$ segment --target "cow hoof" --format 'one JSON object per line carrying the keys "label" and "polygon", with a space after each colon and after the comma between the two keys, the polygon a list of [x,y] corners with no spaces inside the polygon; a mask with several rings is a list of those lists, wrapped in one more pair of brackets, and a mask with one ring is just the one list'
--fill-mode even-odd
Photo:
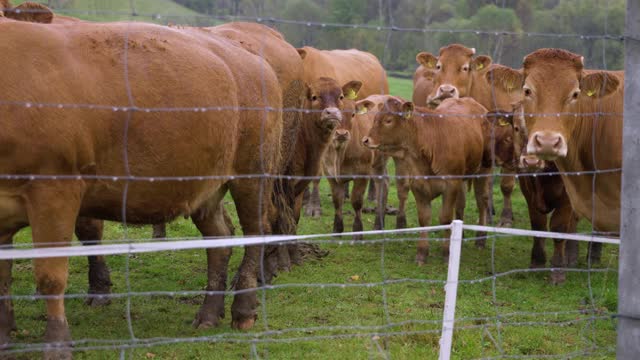
{"label": "cow hoof", "polygon": [[563,271],[552,271],[551,274],[550,279],[550,283],[553,285],[559,285],[563,284],[566,280],[566,273]]}
{"label": "cow hoof", "polygon": [[426,262],[427,254],[417,254],[416,257],[415,261],[418,267],[420,267],[424,266]]}
{"label": "cow hoof", "polygon": [[532,262],[529,268],[532,269],[538,269],[545,268],[546,266],[546,262],[542,263],[538,263]]}
{"label": "cow hoof", "polygon": [[353,240],[356,241],[360,241],[364,239],[363,235],[361,234],[355,234],[357,235],[353,235]]}
{"label": "cow hoof", "polygon": [[388,215],[395,216],[399,213],[399,209],[389,206],[385,208],[385,214]]}
{"label": "cow hoof", "polygon": [[485,249],[486,245],[486,240],[484,239],[478,239],[480,240],[476,240],[475,245],[476,248],[479,249]]}
{"label": "cow hoof", "polygon": [[48,319],[44,337],[44,341],[48,343],[48,347],[44,350],[43,359],[48,360],[72,360],[71,337],[68,326],[67,321],[63,319]]}
{"label": "cow hoof", "polygon": [[109,297],[95,296],[99,294],[93,294],[93,296],[87,297],[85,301],[85,305],[92,307],[99,307],[106,306],[111,304],[111,300]]}
{"label": "cow hoof", "polygon": [[396,229],[403,229],[407,227],[406,217],[402,216],[398,216],[396,219]]}
{"label": "cow hoof", "polygon": [[513,226],[513,222],[511,219],[507,219],[503,218],[498,222],[497,227],[510,228]]}
{"label": "cow hoof", "polygon": [[256,320],[255,318],[247,318],[249,319],[241,320],[234,320],[231,325],[233,329],[243,330],[247,330],[252,329],[254,325]]}
{"label": "cow hoof", "polygon": [[196,314],[195,318],[191,325],[196,329],[200,330],[214,328],[218,326],[220,321],[220,318],[207,311],[203,311],[202,309]]}

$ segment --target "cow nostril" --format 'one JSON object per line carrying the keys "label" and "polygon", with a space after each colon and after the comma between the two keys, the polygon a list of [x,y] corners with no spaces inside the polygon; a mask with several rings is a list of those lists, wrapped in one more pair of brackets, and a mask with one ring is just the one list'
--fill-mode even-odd
{"label": "cow nostril", "polygon": [[539,136],[540,135],[536,134],[534,136],[534,142],[535,146],[539,148],[542,147],[542,143],[540,141]]}
{"label": "cow nostril", "polygon": [[560,136],[558,136],[556,141],[554,145],[554,149],[558,149],[560,148],[562,144],[562,140]]}

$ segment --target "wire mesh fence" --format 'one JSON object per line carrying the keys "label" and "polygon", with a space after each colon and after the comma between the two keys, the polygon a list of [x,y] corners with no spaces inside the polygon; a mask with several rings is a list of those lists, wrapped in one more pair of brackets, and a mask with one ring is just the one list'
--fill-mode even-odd
{"label": "wire mesh fence", "polygon": [[[620,192],[612,178],[621,176],[621,161],[615,153],[587,156],[588,167],[557,170],[498,172],[497,150],[491,149],[492,170],[478,173],[399,173],[397,161],[384,174],[330,174],[329,181],[368,179],[389,183],[389,202],[395,206],[401,181],[488,181],[494,194],[503,178],[539,187],[560,176],[571,193],[544,212],[513,192],[513,229],[498,228],[491,214],[483,228],[467,224],[483,216],[474,201],[467,200],[462,251],[448,254],[450,222],[431,227],[431,213],[444,212],[447,205],[429,204],[427,217],[418,199],[410,198],[406,208],[407,229],[394,229],[393,215],[384,216],[387,230],[358,232],[345,206],[345,223],[356,231],[338,234],[326,196],[330,188],[324,179],[320,188],[323,215],[318,218],[301,216],[294,233],[277,229],[278,205],[271,202],[279,187],[324,178],[316,174],[285,172],[272,159],[293,158],[302,150],[285,144],[287,113],[299,121],[324,114],[325,110],[290,104],[276,85],[286,71],[272,66],[268,31],[262,30],[236,49],[218,38],[215,27],[233,21],[255,22],[279,30],[294,47],[355,48],[373,53],[387,71],[413,72],[417,54],[457,42],[476,49],[474,55],[489,54],[494,62],[519,70],[524,56],[541,47],[563,48],[584,56],[585,69],[616,70],[622,68],[623,34],[623,1],[590,1],[581,27],[560,26],[583,15],[578,1],[485,1],[479,9],[460,1],[451,6],[469,19],[445,18],[446,1],[411,1],[348,2],[278,2],[112,2],[94,1],[48,2],[55,14],[53,24],[41,24],[30,36],[80,34],[89,39],[79,61],[70,45],[51,40],[55,61],[36,51],[26,56],[28,47],[16,47],[21,57],[11,59],[7,88],[0,94],[0,116],[5,132],[0,172],[2,229],[0,318],[2,355],[36,357],[41,351],[65,358],[69,344],[76,358],[302,358],[437,358],[482,358],[611,358],[616,352],[618,246],[617,229],[605,222],[613,215],[598,203],[604,194]],[[545,119],[588,118],[595,122],[621,122],[621,108],[604,106],[605,95],[593,100],[596,106],[557,111],[525,104],[521,119],[526,128]],[[553,219],[576,193],[573,180],[590,184],[587,210],[580,208],[581,223],[568,225],[574,218]],[[71,213],[118,221],[76,223],[74,231],[84,246],[69,246],[72,232],[65,210],[79,196],[84,198]],[[63,66],[51,79],[73,77],[65,88],[30,81],[42,63]],[[442,112],[435,115],[414,115],[416,121],[488,118],[485,114]],[[94,22],[129,20],[164,24],[162,28],[128,22],[106,28],[61,17],[76,17]],[[412,83],[390,79],[390,94],[410,99]],[[90,166],[68,170],[64,151],[73,151],[79,164],[91,152]],[[425,235],[444,230],[429,240],[441,246],[435,246],[419,267],[414,260],[425,248]],[[60,261],[69,255],[67,290],[60,296]],[[274,274],[269,261],[286,252],[292,261]],[[154,237],[148,225],[185,216],[167,225],[166,233]],[[101,124],[87,133],[75,133],[68,127],[37,127],[59,121],[82,129]],[[588,133],[589,152],[597,154],[601,133]],[[407,111],[386,106],[372,112],[403,117]],[[547,257],[543,238],[558,238],[552,257]],[[533,227],[581,234],[563,235],[521,230]],[[60,329],[62,298],[71,334]],[[223,62],[201,63],[205,51],[211,51]],[[363,215],[364,229],[373,228],[376,216]],[[296,244],[308,250],[295,265]],[[489,89],[489,103],[498,104],[496,92]],[[16,85],[22,81],[37,90],[30,92]],[[204,142],[213,140],[222,145],[208,149]],[[40,163],[38,171],[31,171],[29,160]],[[200,66],[216,74],[205,79]],[[40,14],[40,8],[13,12]],[[29,47],[45,49],[46,39]],[[532,218],[531,211],[544,214],[544,220]],[[496,142],[499,128],[493,127],[490,136]],[[605,76],[603,89],[616,80]],[[43,317],[43,299],[47,303],[48,317]],[[498,86],[498,79],[490,79],[491,89]],[[287,211],[301,211],[289,202]],[[82,182],[81,196],[73,191]],[[527,237],[536,237],[533,250]],[[199,92],[209,86],[213,95]],[[21,135],[30,141],[14,142]]]}

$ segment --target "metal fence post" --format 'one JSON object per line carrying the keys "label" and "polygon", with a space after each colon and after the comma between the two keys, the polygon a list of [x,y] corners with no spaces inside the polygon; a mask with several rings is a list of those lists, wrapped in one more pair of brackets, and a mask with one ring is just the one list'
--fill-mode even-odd
{"label": "metal fence post", "polygon": [[640,223],[639,219],[640,215],[640,142],[640,0],[627,0],[627,7],[625,33],[625,89],[623,139],[623,159],[621,219],[621,236],[619,270],[618,311],[620,315],[617,332],[617,359],[637,359],[640,353]]}
{"label": "metal fence post", "polygon": [[457,296],[459,270],[463,229],[463,221],[455,219],[452,223],[452,228],[450,240],[450,249],[447,281],[445,285],[445,299],[443,319],[442,332],[440,344],[439,360],[449,360],[451,353],[454,328],[455,312]]}

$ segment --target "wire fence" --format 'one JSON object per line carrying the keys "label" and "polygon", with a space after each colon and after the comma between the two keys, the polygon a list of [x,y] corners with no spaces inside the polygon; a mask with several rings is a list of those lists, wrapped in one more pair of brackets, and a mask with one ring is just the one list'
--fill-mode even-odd
{"label": "wire fence", "polygon": [[[176,187],[197,182],[220,185],[221,193],[236,183],[256,181],[255,219],[266,217],[270,180],[318,180],[324,177],[269,172],[267,141],[270,114],[322,112],[270,104],[265,69],[256,81],[256,106],[240,106],[223,101],[213,105],[144,107],[137,103],[140,87],[129,79],[132,66],[128,61],[132,24],[123,33],[122,65],[126,103],[92,103],[74,94],[65,102],[51,102],[49,98],[0,96],[0,117],[6,125],[33,112],[55,114],[39,121],[55,121],[57,114],[79,112],[80,116],[108,113],[123,125],[116,128],[122,149],[108,149],[110,156],[121,157],[122,168],[112,173],[74,174],[53,172],[0,174],[7,190],[16,182],[47,185],[56,180],[68,185],[80,181],[101,183],[104,189],[115,186],[122,199],[115,207],[121,222],[107,224],[103,239],[92,238],[81,246],[43,240],[31,245],[31,233],[7,231],[0,246],[0,274],[2,278],[0,301],[0,330],[13,330],[7,338],[0,336],[3,354],[29,356],[71,345],[76,357],[99,358],[201,358],[224,357],[265,358],[300,357],[337,358],[367,357],[372,358],[546,358],[613,357],[616,351],[618,246],[605,248],[601,265],[592,264],[590,256],[567,267],[528,267],[529,248],[520,241],[529,237],[589,242],[588,249],[577,253],[582,257],[593,251],[593,243],[620,245],[620,241],[582,221],[575,235],[496,227],[491,215],[486,226],[454,224],[378,231],[330,232],[326,214],[320,219],[301,218],[296,235],[269,235],[262,222],[249,236],[208,236],[184,219],[169,225],[169,235],[160,240],[149,238],[150,229],[128,223],[128,192],[164,182]],[[256,113],[251,119],[259,122],[260,144],[251,148],[260,166],[244,173],[195,175],[174,174],[158,169],[151,171],[162,175],[138,175],[130,167],[130,136],[138,114],[151,114],[165,121],[176,114],[207,114]],[[607,71],[606,43],[634,40],[634,34],[609,34],[606,29],[603,34],[589,34],[457,28],[412,27],[393,21],[392,1],[379,1],[381,17],[379,24],[330,22],[259,15],[180,15],[142,11],[134,0],[127,11],[109,9],[107,4],[96,0],[85,5],[53,7],[55,13],[95,20],[123,18],[164,23],[177,22],[201,26],[222,24],[231,21],[250,21],[265,24],[289,34],[288,29],[330,36],[333,30],[383,32],[383,48],[375,51],[385,66],[389,61],[393,34],[444,34],[470,41],[462,35],[474,35],[480,51],[500,60],[504,53],[503,39],[576,39],[602,43],[602,63]],[[257,294],[256,323],[251,331],[236,331],[223,321],[215,329],[193,329],[190,323],[195,309],[215,296],[234,297]],[[222,250],[260,248],[257,284],[242,287],[243,275],[229,276],[230,289],[214,290],[202,286],[212,271],[204,266],[213,255],[194,249]],[[594,200],[597,176],[622,173],[622,168],[593,165],[594,170],[428,175],[336,175],[335,179],[371,178],[396,183],[400,180],[432,180],[489,179],[518,178],[592,177]],[[312,244],[330,252],[329,256],[297,266],[267,283],[265,256],[271,244],[283,250],[294,244]],[[38,266],[22,260],[70,257],[68,288],[63,295],[44,294],[41,280],[35,288],[31,272]],[[50,333],[41,316],[41,300],[64,300],[73,340],[41,337],[42,332]],[[414,265],[415,244],[427,234],[445,230],[445,236],[429,238],[438,244],[450,240],[448,261],[440,261],[432,254],[424,267]],[[105,256],[111,270],[112,290],[85,292],[87,271],[92,282],[92,261]],[[220,196],[235,227],[246,227],[232,203],[236,198]],[[600,109],[582,115],[595,118],[622,117],[622,113]],[[528,226],[528,213],[522,204],[514,225]],[[486,239],[489,248],[481,250],[462,244],[464,229],[464,243]],[[529,113],[525,117],[561,117],[575,113]],[[567,273],[565,285],[554,286],[548,283],[559,273]],[[238,254],[231,257],[230,270],[247,265]],[[185,206],[172,215],[197,217],[195,210]],[[221,308],[236,321],[234,305]],[[411,224],[416,224],[414,209],[407,209]],[[480,216],[477,210],[467,207],[467,216]],[[8,206],[0,206],[1,214],[15,204],[6,199]],[[594,220],[602,216],[594,208],[590,211]],[[98,308],[87,307],[87,303],[111,305]],[[218,275],[226,286],[227,272]],[[483,44],[483,36],[497,41]],[[89,267],[79,258],[89,256]],[[256,52],[264,59],[264,47]],[[11,324],[14,310],[17,327]],[[440,113],[442,120],[452,114]],[[173,141],[171,136],[157,140]]]}

